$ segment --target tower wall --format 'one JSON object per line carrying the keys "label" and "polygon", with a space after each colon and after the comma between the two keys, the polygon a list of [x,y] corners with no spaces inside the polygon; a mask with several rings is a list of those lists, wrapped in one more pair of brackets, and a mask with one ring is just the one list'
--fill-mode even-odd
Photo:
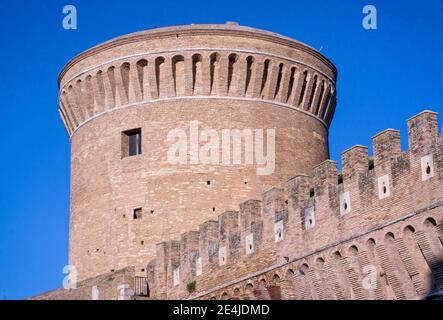
{"label": "tower wall", "polygon": [[[225,210],[233,210],[246,199],[258,197],[262,192],[297,174],[308,171],[328,158],[328,128],[333,116],[336,99],[335,87],[336,71],[332,63],[310,47],[285,37],[251,28],[228,25],[197,25],[193,26],[164,28],[123,36],[86,51],[67,64],[60,76],[60,114],[71,140],[71,191],[70,264],[76,266],[80,280],[134,264],[136,273],[145,274],[146,263],[155,256],[157,243],[198,227],[204,221],[214,219]],[[275,168],[271,175],[257,175],[257,162],[245,165],[245,153],[241,164],[203,163],[191,164],[191,154],[186,164],[171,164],[166,157],[172,144],[167,141],[168,132],[181,128],[190,140],[190,126],[196,120],[200,131],[211,127],[220,137],[224,129],[250,129],[275,130]],[[142,155],[122,158],[122,133],[140,127],[142,134]],[[134,208],[142,208],[142,218],[133,219]]]}

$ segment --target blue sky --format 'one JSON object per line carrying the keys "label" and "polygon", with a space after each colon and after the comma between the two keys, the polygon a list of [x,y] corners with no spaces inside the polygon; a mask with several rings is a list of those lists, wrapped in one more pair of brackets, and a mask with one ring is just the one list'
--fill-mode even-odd
{"label": "blue sky", "polygon": [[[407,1],[332,0],[302,1],[230,1],[120,1],[27,1],[20,0],[1,3],[0,18],[1,51],[0,94],[1,135],[0,180],[0,299],[20,299],[62,286],[62,267],[67,264],[69,214],[69,140],[57,112],[57,76],[64,64],[76,54],[99,43],[123,34],[159,26],[195,23],[223,23],[227,21],[236,21],[243,25],[265,29],[295,38],[316,48],[333,61],[339,70],[337,111],[330,132],[331,159],[339,160],[341,151],[355,144],[370,145],[370,137],[388,127],[402,130],[402,147],[407,150],[406,119],[424,109],[443,112],[443,24],[442,17],[443,3],[437,0]],[[362,29],[362,7],[367,4],[374,4],[378,11],[378,30],[369,31]],[[78,13],[78,29],[66,31],[62,26],[62,7],[68,4],[76,5]]]}

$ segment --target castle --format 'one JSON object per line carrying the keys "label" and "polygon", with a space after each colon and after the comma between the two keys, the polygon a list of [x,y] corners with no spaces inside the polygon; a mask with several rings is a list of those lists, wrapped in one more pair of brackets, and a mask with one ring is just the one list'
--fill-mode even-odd
{"label": "castle", "polygon": [[[33,298],[43,299],[416,299],[441,296],[443,284],[443,143],[439,142],[437,113],[427,110],[408,120],[409,151],[401,152],[399,132],[390,128],[373,137],[373,157],[368,157],[368,147],[356,146],[342,152],[342,173],[334,161],[329,160],[328,131],[336,106],[336,68],[328,59],[307,45],[277,34],[228,23],[224,25],[194,25],[162,28],[126,35],[104,43],[81,54],[68,63],[60,74],[59,112],[71,141],[71,200],[69,262],[74,268],[78,282],[75,289],[59,289]],[[186,130],[193,121],[201,128],[211,128],[215,132],[234,129],[232,156],[237,152],[243,162],[193,162],[192,150],[185,149],[186,163],[172,163],[166,158],[171,144],[167,137],[171,130]],[[250,129],[275,130],[275,157],[271,174],[256,174],[263,163],[248,161],[247,146],[241,149]],[[263,141],[269,156],[269,136]]]}

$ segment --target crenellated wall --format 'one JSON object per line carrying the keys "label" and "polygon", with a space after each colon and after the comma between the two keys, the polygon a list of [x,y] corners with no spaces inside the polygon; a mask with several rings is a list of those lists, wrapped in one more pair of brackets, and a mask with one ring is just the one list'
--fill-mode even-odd
{"label": "crenellated wall", "polygon": [[[342,172],[338,173],[337,164],[329,159],[315,167],[306,175],[298,175],[264,193],[261,199],[253,199],[243,202],[237,211],[228,211],[219,215],[218,219],[201,224],[197,230],[184,233],[179,239],[158,243],[156,258],[148,264],[148,276],[154,299],[192,298],[206,299],[419,299],[443,289],[443,144],[439,143],[437,113],[425,111],[408,120],[409,151],[401,152],[400,132],[390,129],[373,136],[373,156],[368,158],[368,147],[354,146],[342,153]],[[186,285],[195,281],[196,291],[190,296]]]}

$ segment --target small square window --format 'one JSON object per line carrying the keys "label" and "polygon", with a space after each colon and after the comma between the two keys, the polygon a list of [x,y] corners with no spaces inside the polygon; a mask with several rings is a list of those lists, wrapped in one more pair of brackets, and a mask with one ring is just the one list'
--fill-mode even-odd
{"label": "small square window", "polygon": [[137,128],[139,129],[134,129],[122,132],[122,158],[140,155],[142,154],[142,145],[141,128]]}
{"label": "small square window", "polygon": [[136,208],[138,209],[134,209],[133,212],[133,219],[141,219],[142,217],[142,208]]}

